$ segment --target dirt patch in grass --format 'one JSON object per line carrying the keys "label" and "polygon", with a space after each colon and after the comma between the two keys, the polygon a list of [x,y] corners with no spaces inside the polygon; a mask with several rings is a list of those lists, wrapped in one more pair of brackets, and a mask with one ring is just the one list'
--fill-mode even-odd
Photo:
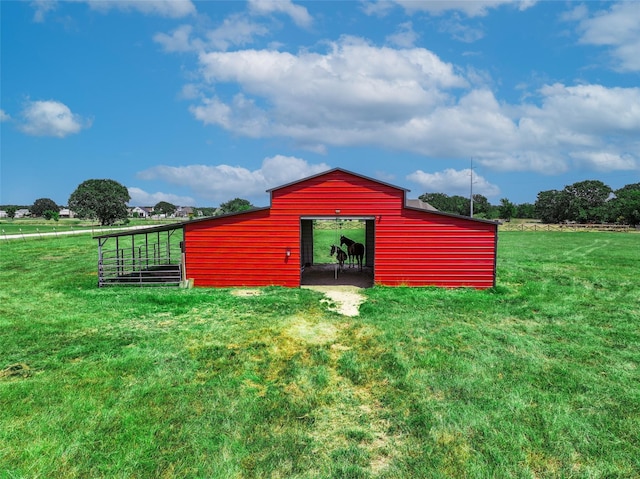
{"label": "dirt patch in grass", "polygon": [[23,363],[17,363],[6,367],[0,371],[0,378],[11,377],[27,377],[31,376],[33,371],[27,364]]}
{"label": "dirt patch in grass", "polygon": [[321,323],[313,324],[299,317],[298,320],[293,322],[290,326],[283,334],[295,340],[301,341],[308,344],[314,344],[319,345],[331,343],[336,339],[337,333],[337,329],[335,325],[328,323]]}
{"label": "dirt patch in grass", "polygon": [[345,316],[355,317],[359,315],[359,307],[366,299],[361,293],[361,288],[354,286],[341,286],[304,286],[304,288],[311,289],[323,293],[328,299],[321,300],[329,305],[329,310],[337,312]]}
{"label": "dirt patch in grass", "polygon": [[247,297],[258,296],[262,295],[262,291],[258,289],[234,289],[232,292],[233,295],[239,297]]}

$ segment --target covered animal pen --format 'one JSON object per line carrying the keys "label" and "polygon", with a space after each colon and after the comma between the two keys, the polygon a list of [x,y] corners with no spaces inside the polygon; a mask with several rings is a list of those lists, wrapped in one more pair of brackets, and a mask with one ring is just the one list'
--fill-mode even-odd
{"label": "covered animal pen", "polygon": [[98,281],[99,287],[119,284],[144,286],[161,285],[178,285],[184,278],[183,236],[184,232],[182,224],[173,224],[149,228],[133,232],[128,231],[107,234],[95,237],[98,242]]}

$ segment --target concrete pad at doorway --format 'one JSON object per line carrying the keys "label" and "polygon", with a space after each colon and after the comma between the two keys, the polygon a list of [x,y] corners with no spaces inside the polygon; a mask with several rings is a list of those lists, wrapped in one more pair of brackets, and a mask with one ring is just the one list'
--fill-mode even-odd
{"label": "concrete pad at doorway", "polygon": [[301,288],[309,289],[323,293],[328,299],[322,301],[331,302],[336,306],[330,306],[329,310],[337,312],[345,316],[355,317],[359,315],[359,307],[366,299],[361,293],[361,288],[355,286],[345,285],[337,285],[333,286],[321,285],[305,285]]}

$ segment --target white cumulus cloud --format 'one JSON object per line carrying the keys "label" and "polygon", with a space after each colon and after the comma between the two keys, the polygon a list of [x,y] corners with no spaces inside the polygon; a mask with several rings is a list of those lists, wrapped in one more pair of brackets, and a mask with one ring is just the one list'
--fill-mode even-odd
{"label": "white cumulus cloud", "polygon": [[405,128],[409,120],[450,101],[448,90],[464,87],[468,83],[454,70],[453,65],[443,62],[431,52],[422,48],[403,49],[379,48],[358,39],[346,37],[331,45],[328,53],[301,52],[297,54],[267,50],[248,50],[202,53],[199,58],[203,80],[214,86],[219,83],[234,83],[239,85],[242,91],[229,99],[218,97],[203,99],[202,104],[192,106],[191,111],[201,121],[252,137],[278,136],[292,138],[297,144],[317,146],[323,144],[344,145],[378,143],[382,138],[380,129]]}
{"label": "white cumulus cloud", "polygon": [[238,197],[244,198],[264,195],[265,190],[328,170],[329,166],[323,163],[317,164],[310,164],[305,160],[288,156],[278,155],[273,157],[265,158],[259,169],[253,170],[238,166],[232,166],[224,164],[212,166],[208,165],[166,166],[156,166],[138,173],[138,178],[145,180],[161,180],[171,184],[189,188],[198,196],[214,201],[222,202]]}
{"label": "white cumulus cloud", "polygon": [[263,15],[274,13],[282,13],[288,15],[295,24],[301,27],[308,27],[312,24],[313,20],[306,8],[300,5],[296,5],[289,0],[249,0],[249,8],[253,13]]}
{"label": "white cumulus cloud", "polygon": [[[427,192],[441,192],[451,195],[455,195],[468,196],[471,190],[472,169],[457,170],[453,169],[445,169],[444,171],[432,173],[427,173],[421,170],[418,170],[408,175],[407,179],[421,186]],[[501,193],[499,187],[491,183],[483,177],[473,171],[473,190],[474,194],[480,194],[487,197],[495,197]]]}
{"label": "white cumulus cloud", "polygon": [[630,154],[626,153],[622,153],[615,151],[611,152],[601,151],[587,151],[572,152],[572,157],[580,163],[596,171],[600,171],[629,170],[640,169],[640,158],[634,157]]}
{"label": "white cumulus cloud", "polygon": [[445,1],[441,0],[392,0],[396,3],[400,5],[409,13],[418,12],[427,12],[433,15],[440,15],[448,11],[461,12],[470,17],[483,16],[487,15],[490,9],[494,9],[506,5],[517,6],[520,10],[524,10],[533,6],[536,2],[532,0],[449,0]]}
{"label": "white cumulus cloud", "polygon": [[[148,15],[154,15],[171,18],[178,18],[196,14],[196,9],[194,3],[190,0],[77,0],[75,1],[87,3],[91,9],[104,13],[114,9],[124,11],[135,11]],[[57,8],[60,2],[53,0],[32,0],[31,5],[35,9],[34,16],[34,21],[39,23],[44,22],[46,15]]]}
{"label": "white cumulus cloud", "polygon": [[253,43],[256,38],[269,34],[269,29],[265,26],[255,22],[243,14],[236,14],[228,17],[216,28],[197,34],[192,25],[185,24],[178,27],[169,33],[156,33],[153,38],[155,42],[159,43],[166,52],[202,52],[208,49],[225,51],[232,47],[242,46]]}
{"label": "white cumulus cloud", "polygon": [[91,122],[72,112],[69,107],[60,102],[52,100],[45,101],[29,101],[21,113],[22,119],[20,130],[27,134],[35,136],[51,136],[62,138],[69,135],[78,133],[84,128],[90,127]]}
{"label": "white cumulus cloud", "polygon": [[266,36],[270,30],[265,26],[255,22],[241,14],[233,15],[225,19],[221,25],[206,33],[207,45],[211,48],[224,51],[233,46],[241,46],[253,43],[256,37]]}
{"label": "white cumulus cloud", "polygon": [[409,48],[414,46],[419,37],[419,35],[414,31],[413,26],[411,22],[406,22],[399,25],[399,28],[397,32],[386,37],[387,42],[402,48]]}
{"label": "white cumulus cloud", "polygon": [[578,30],[580,34],[580,44],[595,45],[608,47],[614,60],[614,67],[623,71],[640,71],[640,21],[640,2],[634,1],[624,1],[612,4],[607,10],[599,10],[590,16],[585,6],[578,6],[564,16],[565,20],[578,21]]}
{"label": "white cumulus cloud", "polygon": [[[490,89],[466,78],[454,65],[441,61],[434,53],[422,48],[397,49],[373,46],[359,39],[346,37],[332,44],[326,53],[303,51],[297,54],[267,50],[248,50],[202,53],[199,57],[203,82],[214,88],[219,84],[235,84],[239,92],[228,98],[219,93],[212,97],[201,96],[200,103],[191,105],[191,113],[203,123],[217,126],[234,133],[253,138],[286,137],[299,146],[322,152],[326,146],[373,146],[417,153],[426,157],[449,158],[477,158],[479,164],[501,171],[531,171],[555,175],[573,166],[592,168],[595,164],[589,157],[602,153],[634,158],[639,156],[637,140],[640,129],[640,88],[609,87],[595,84],[569,85],[560,84],[546,85],[524,103],[511,104],[499,101]],[[612,169],[636,165],[636,161],[626,160],[610,164]]]}
{"label": "white cumulus cloud", "polygon": [[193,197],[187,196],[181,196],[169,193],[158,192],[150,193],[138,187],[127,187],[131,200],[130,198],[129,205],[140,206],[153,206],[162,201],[170,203],[176,206],[194,206],[196,203]]}
{"label": "white cumulus cloud", "polygon": [[0,122],[10,121],[11,119],[10,115],[6,113],[3,109],[0,109]]}
{"label": "white cumulus cloud", "polygon": [[53,0],[32,0],[31,5],[35,10],[34,14],[33,21],[37,23],[43,23],[48,12],[53,10],[57,7],[57,2]]}
{"label": "white cumulus cloud", "polygon": [[137,11],[144,14],[155,15],[171,18],[178,18],[195,14],[196,8],[193,2],[189,0],[86,0],[92,9],[105,12],[114,9],[127,11],[130,10]]}
{"label": "white cumulus cloud", "polygon": [[193,29],[192,25],[182,25],[174,29],[170,34],[162,33],[158,33],[153,36],[154,41],[160,44],[166,52],[179,52],[196,51],[202,48],[202,42],[198,41],[193,41],[191,37]]}

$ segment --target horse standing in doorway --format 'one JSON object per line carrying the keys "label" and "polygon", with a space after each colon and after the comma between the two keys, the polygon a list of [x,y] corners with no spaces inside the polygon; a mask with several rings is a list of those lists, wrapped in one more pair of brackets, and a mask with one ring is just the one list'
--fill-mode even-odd
{"label": "horse standing in doorway", "polygon": [[340,241],[341,241],[340,245],[342,246],[343,244],[347,245],[348,256],[349,260],[350,267],[354,266],[352,265],[354,256],[358,264],[359,270],[362,271],[362,265],[365,248],[362,243],[358,243],[350,239],[345,236],[341,236]]}
{"label": "horse standing in doorway", "polygon": [[344,266],[344,263],[347,259],[347,253],[346,253],[339,247],[335,245],[331,246],[330,256],[332,256],[336,253],[336,258],[338,261],[340,269],[342,270]]}

